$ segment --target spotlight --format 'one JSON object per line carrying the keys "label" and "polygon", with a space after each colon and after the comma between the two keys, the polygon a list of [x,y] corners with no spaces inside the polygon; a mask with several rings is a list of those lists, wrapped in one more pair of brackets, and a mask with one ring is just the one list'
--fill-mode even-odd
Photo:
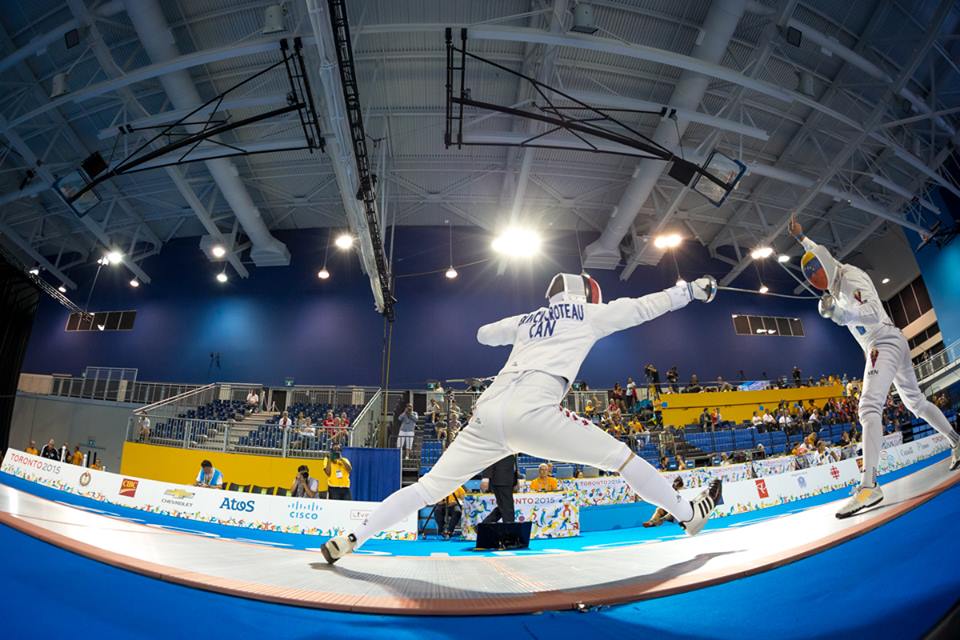
{"label": "spotlight", "polygon": [[881,280],[881,284],[887,284],[890,282],[890,278],[888,277],[886,277]]}
{"label": "spotlight", "polygon": [[539,234],[532,230],[521,228],[507,228],[498,237],[494,239],[491,246],[494,251],[510,257],[531,257],[539,252],[541,241]]}
{"label": "spotlight", "polygon": [[765,247],[759,247],[753,250],[750,255],[752,259],[756,260],[761,259],[765,259],[769,257],[773,254],[773,249],[770,247],[763,246]]}
{"label": "spotlight", "polygon": [[324,267],[318,273],[318,278],[324,280],[329,279],[330,275],[329,271]]}
{"label": "spotlight", "polygon": [[105,329],[105,325],[103,324],[98,324],[97,327],[99,331],[104,331]]}
{"label": "spotlight", "polygon": [[786,263],[790,261],[790,256],[786,254],[780,254],[777,259],[779,263]]}
{"label": "spotlight", "polygon": [[35,266],[28,271],[29,274],[36,276],[38,276],[40,272],[39,268]]}
{"label": "spotlight", "polygon": [[344,250],[350,249],[354,243],[354,237],[349,234],[342,234],[336,238],[335,243],[336,246],[341,249]]}
{"label": "spotlight", "polygon": [[139,279],[134,278],[130,280],[129,285],[134,288],[138,288],[140,285]]}
{"label": "spotlight", "polygon": [[767,286],[765,285],[761,285],[761,286],[759,289],[759,293],[764,294],[766,294],[769,290]]}
{"label": "spotlight", "polygon": [[450,279],[454,279],[458,276],[458,272],[451,266],[445,273],[446,278]]}
{"label": "spotlight", "polygon": [[218,244],[219,245],[214,245],[211,249],[211,254],[216,258],[223,258],[226,254],[226,250],[223,246]]}
{"label": "spotlight", "polygon": [[58,291],[65,294],[67,291],[66,287],[64,285],[60,285],[58,288]]}
{"label": "spotlight", "polygon": [[228,277],[226,273],[225,272],[221,272],[216,275],[216,280],[221,283],[225,283],[228,281]]}
{"label": "spotlight", "polygon": [[123,259],[123,253],[115,250],[106,253],[104,257],[106,262],[112,265],[116,265],[121,263]]}
{"label": "spotlight", "polygon": [[670,249],[678,247],[682,242],[682,238],[679,234],[673,233],[657,236],[654,240],[654,246],[659,249]]}

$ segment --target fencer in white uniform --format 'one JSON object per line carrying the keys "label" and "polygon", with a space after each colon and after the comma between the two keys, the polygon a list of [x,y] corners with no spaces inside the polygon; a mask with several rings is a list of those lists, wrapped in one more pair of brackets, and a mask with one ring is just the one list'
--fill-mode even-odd
{"label": "fencer in white uniform", "polygon": [[953,447],[950,470],[960,468],[960,437],[940,410],[926,398],[920,389],[914,371],[907,340],[886,314],[874,284],[865,272],[853,265],[840,263],[823,247],[803,235],[802,227],[793,219],[790,224],[790,231],[806,251],[801,261],[804,274],[809,282],[819,289],[827,291],[819,302],[820,315],[848,329],[864,350],[866,360],[858,411],[863,433],[863,465],[861,483],[854,495],[836,514],[838,518],[845,518],[882,501],[883,493],[877,483],[877,469],[883,437],[882,411],[892,382],[907,409],[925,421],[946,437]]}
{"label": "fencer in white uniform", "polygon": [[685,306],[693,300],[711,302],[716,292],[716,281],[706,277],[638,298],[622,298],[603,305],[599,285],[587,275],[558,274],[547,289],[548,306],[480,327],[477,336],[479,343],[490,346],[514,345],[508,359],[490,387],[479,397],[472,419],[429,472],[416,483],[399,490],[386,499],[353,534],[332,538],[321,548],[326,561],[332,563],[408,515],[443,498],[474,475],[504,457],[521,452],[548,459],[583,464],[619,473],[642,499],[668,511],[690,536],[700,532],[720,497],[721,487],[718,481],[691,502],[686,500],[650,465],[626,445],[587,420],[560,406],[582,363],[596,341],[612,333],[638,325]]}

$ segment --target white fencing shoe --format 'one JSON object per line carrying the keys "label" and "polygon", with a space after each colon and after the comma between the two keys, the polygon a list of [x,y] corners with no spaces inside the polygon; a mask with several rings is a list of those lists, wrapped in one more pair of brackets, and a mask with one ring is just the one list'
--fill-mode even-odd
{"label": "white fencing shoe", "polygon": [[867,487],[861,486],[856,491],[851,499],[840,508],[836,514],[837,518],[841,519],[849,517],[865,509],[873,506],[879,503],[883,500],[883,493],[879,486],[873,487]]}
{"label": "white fencing shoe", "polygon": [[332,565],[345,555],[353,552],[357,545],[357,540],[353,533],[346,536],[337,536],[332,538],[322,545],[321,552],[327,563]]}
{"label": "white fencing shoe", "polygon": [[951,471],[955,470],[960,467],[960,443],[952,448],[952,453],[951,460],[949,468]]}
{"label": "white fencing shoe", "polygon": [[693,536],[699,533],[705,525],[710,515],[722,499],[722,483],[719,479],[715,479],[710,483],[709,487],[692,501],[693,515],[689,520],[679,523],[689,536]]}

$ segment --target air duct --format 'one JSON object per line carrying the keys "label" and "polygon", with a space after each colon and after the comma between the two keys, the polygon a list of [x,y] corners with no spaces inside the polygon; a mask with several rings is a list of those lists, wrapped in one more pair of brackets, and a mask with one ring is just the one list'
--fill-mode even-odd
{"label": "air duct", "polygon": [[[630,231],[632,225],[667,165],[662,161],[642,160],[637,166],[632,179],[621,198],[600,238],[585,249],[584,267],[596,269],[615,269],[621,260],[619,243]],[[693,51],[693,57],[714,64],[719,63],[745,10],[746,0],[724,0],[714,2],[710,7],[702,28],[703,38]],[[676,85],[668,103],[677,109],[696,110],[703,97],[711,78],[685,69]],[[681,137],[689,121],[681,119],[674,121],[663,118],[652,137],[656,142],[672,150],[678,149],[678,131]]]}
{"label": "air duct", "polygon": [[[242,181],[234,164],[228,159],[208,159],[204,163],[252,244],[250,256],[257,266],[287,266],[290,261],[289,251],[284,244],[272,236]],[[144,48],[154,64],[164,63],[180,56],[173,37],[161,8],[157,0],[126,0],[124,5]],[[181,70],[166,74],[159,79],[171,101],[176,109],[194,109],[204,102],[201,98],[188,72]],[[196,131],[201,127],[187,128]]]}

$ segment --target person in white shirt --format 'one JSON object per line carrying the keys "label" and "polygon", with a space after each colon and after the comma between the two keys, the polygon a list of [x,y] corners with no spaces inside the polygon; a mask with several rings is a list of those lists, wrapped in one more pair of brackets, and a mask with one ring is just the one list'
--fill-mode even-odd
{"label": "person in white shirt", "polygon": [[368,539],[421,508],[445,498],[475,474],[503,458],[520,452],[550,460],[562,460],[618,472],[641,498],[670,512],[690,536],[701,531],[721,494],[721,483],[717,481],[691,502],[683,498],[648,462],[638,456],[623,442],[560,406],[594,342],[615,332],[647,322],[696,300],[710,302],[717,291],[716,281],[708,276],[639,298],[622,298],[603,305],[599,284],[588,275],[557,274],[546,289],[547,306],[480,327],[476,339],[485,346],[513,346],[505,364],[490,387],[479,397],[471,420],[429,472],[416,483],[399,490],[380,504],[354,533],[333,538],[320,547],[326,561],[331,564],[361,546]]}
{"label": "person in white shirt", "polygon": [[751,418],[751,424],[755,427],[760,425],[763,423],[763,419],[755,410]]}
{"label": "person in white shirt", "polygon": [[397,442],[397,448],[401,449],[404,453],[404,457],[408,458],[413,447],[416,427],[419,416],[417,412],[413,410],[413,405],[408,402],[404,412],[400,415],[399,420],[400,427]]}
{"label": "person in white shirt", "polygon": [[246,401],[248,408],[252,413],[256,413],[259,407],[259,397],[257,393],[252,389],[247,396]]}
{"label": "person in white shirt", "polygon": [[139,442],[149,441],[150,435],[151,426],[151,422],[149,416],[144,415],[139,418]]}
{"label": "person in white shirt", "polygon": [[292,425],[292,420],[289,416],[287,411],[283,411],[280,420],[277,422],[281,429],[285,430],[289,429]]}
{"label": "person in white shirt", "polygon": [[952,446],[951,471],[960,467],[960,438],[940,409],[926,399],[918,384],[912,364],[908,342],[887,315],[874,285],[868,275],[857,267],[839,262],[824,248],[803,235],[803,229],[794,216],[789,223],[789,232],[806,250],[801,262],[804,275],[813,286],[825,292],[818,305],[819,314],[841,326],[846,326],[864,350],[866,362],[858,409],[859,418],[863,428],[863,467],[860,485],[854,496],[836,514],[838,518],[845,518],[883,501],[883,493],[877,483],[877,471],[883,436],[882,411],[892,382],[907,409],[934,428],[948,440]]}
{"label": "person in white shirt", "polygon": [[768,425],[772,425],[776,423],[775,419],[769,412],[765,411],[762,417],[763,424]]}

